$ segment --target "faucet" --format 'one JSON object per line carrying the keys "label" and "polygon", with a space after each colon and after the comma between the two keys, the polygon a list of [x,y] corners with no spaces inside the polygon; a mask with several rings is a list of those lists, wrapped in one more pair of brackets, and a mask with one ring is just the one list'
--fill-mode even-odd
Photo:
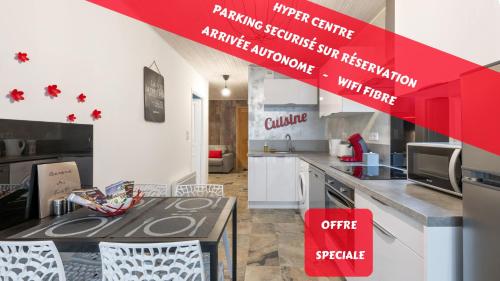
{"label": "faucet", "polygon": [[285,138],[287,141],[288,152],[294,152],[295,150],[295,148],[293,147],[291,135],[286,133]]}

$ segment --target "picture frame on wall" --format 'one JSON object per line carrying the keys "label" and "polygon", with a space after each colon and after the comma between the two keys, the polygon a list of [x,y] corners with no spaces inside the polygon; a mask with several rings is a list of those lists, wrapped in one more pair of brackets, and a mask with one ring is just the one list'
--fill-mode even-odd
{"label": "picture frame on wall", "polygon": [[160,73],[155,71],[149,67],[144,67],[144,116],[146,121],[152,122],[161,123],[165,122],[165,102],[164,81],[164,77]]}

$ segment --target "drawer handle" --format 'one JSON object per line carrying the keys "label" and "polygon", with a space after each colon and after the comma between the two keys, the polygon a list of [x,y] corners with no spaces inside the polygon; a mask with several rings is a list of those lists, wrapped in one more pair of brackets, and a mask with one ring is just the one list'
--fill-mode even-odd
{"label": "drawer handle", "polygon": [[374,196],[370,196],[373,200],[385,206],[388,206],[388,204],[384,202],[379,199],[375,198]]}
{"label": "drawer handle", "polygon": [[381,233],[388,237],[392,239],[396,239],[396,237],[387,230],[374,221],[373,222],[373,226],[378,229]]}

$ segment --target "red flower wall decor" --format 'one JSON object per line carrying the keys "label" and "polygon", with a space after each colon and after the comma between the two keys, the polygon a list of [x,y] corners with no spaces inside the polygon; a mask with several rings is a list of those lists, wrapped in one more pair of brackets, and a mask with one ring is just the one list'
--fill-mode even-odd
{"label": "red flower wall decor", "polygon": [[29,59],[27,53],[20,52],[19,51],[16,55],[17,60],[21,63],[23,63],[29,61]]}
{"label": "red flower wall decor", "polygon": [[10,93],[10,97],[13,102],[18,102],[22,100],[24,100],[24,92],[22,91],[16,90],[18,89],[13,89]]}
{"label": "red flower wall decor", "polygon": [[102,117],[101,114],[102,112],[100,110],[96,109],[95,108],[91,114],[91,115],[95,121],[96,120],[97,120],[101,118]]}
{"label": "red flower wall decor", "polygon": [[74,122],[76,119],[76,118],[75,114],[71,114],[67,116],[67,120],[70,122]]}
{"label": "red flower wall decor", "polygon": [[47,88],[47,94],[51,97],[58,97],[58,96],[61,92],[61,90],[59,90],[57,85],[49,85]]}
{"label": "red flower wall decor", "polygon": [[81,103],[85,102],[85,101],[87,97],[85,94],[81,93],[81,94],[77,96],[77,97],[78,102],[82,102]]}

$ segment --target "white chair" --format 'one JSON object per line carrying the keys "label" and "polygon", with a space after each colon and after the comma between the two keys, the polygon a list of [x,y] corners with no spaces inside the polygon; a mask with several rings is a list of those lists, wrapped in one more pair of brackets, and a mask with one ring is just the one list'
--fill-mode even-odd
{"label": "white chair", "polygon": [[137,183],[133,185],[135,189],[138,189],[144,192],[144,197],[170,197],[171,195],[171,191],[169,185],[165,184],[137,184]]}
{"label": "white chair", "polygon": [[182,241],[184,242],[165,243],[143,244],[114,243],[104,242],[99,243],[102,263],[102,271],[103,281],[120,281],[124,280],[131,281],[149,281],[172,280],[179,281],[183,280],[202,281],[206,281],[201,249],[199,241]]}
{"label": "white chair", "polygon": [[44,281],[66,281],[63,265],[59,253],[57,249],[52,241],[32,241],[26,242],[8,241],[0,242],[0,280],[5,281],[17,280]]}
{"label": "white chair", "polygon": [[[179,185],[175,187],[174,196],[183,197],[224,197],[224,189],[223,185],[217,184],[193,184],[191,185]],[[223,236],[222,235],[226,258],[227,259],[228,269],[232,277],[232,271],[233,269],[228,237],[226,229],[224,229]]]}
{"label": "white chair", "polygon": [[224,190],[223,185],[217,184],[190,184],[188,185],[177,185],[175,188],[174,196],[181,197],[224,197]]}

